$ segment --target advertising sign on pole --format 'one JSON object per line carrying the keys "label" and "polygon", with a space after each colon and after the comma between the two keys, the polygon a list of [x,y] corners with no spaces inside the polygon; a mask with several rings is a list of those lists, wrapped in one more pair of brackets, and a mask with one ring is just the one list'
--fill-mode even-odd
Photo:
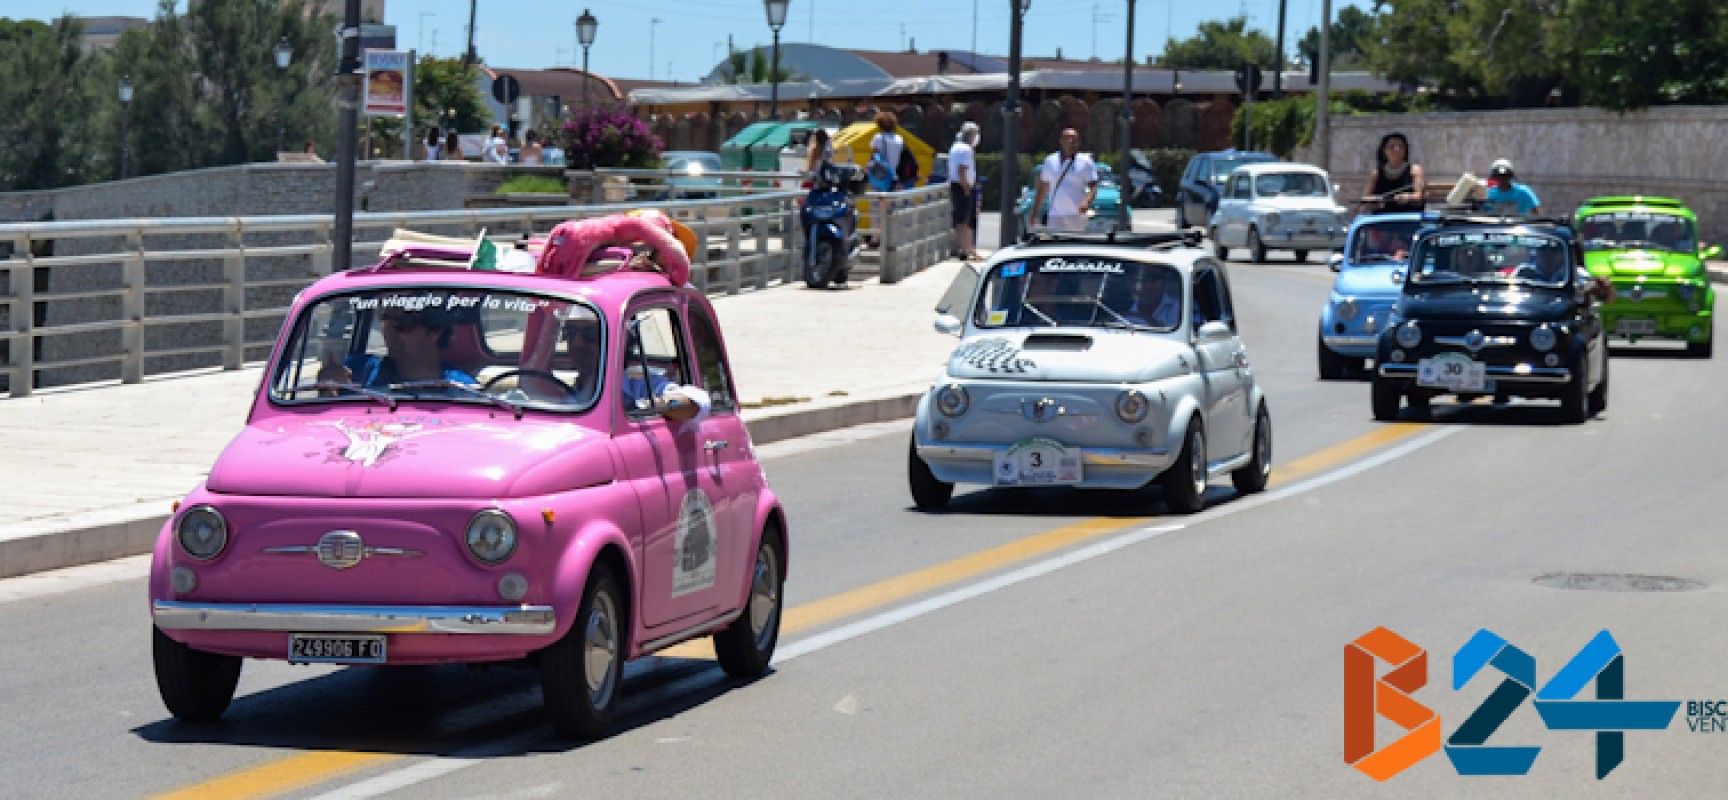
{"label": "advertising sign on pole", "polygon": [[366,50],[364,56],[366,74],[363,113],[370,116],[389,115],[403,115],[407,113],[407,84],[408,54],[403,51],[379,50]]}

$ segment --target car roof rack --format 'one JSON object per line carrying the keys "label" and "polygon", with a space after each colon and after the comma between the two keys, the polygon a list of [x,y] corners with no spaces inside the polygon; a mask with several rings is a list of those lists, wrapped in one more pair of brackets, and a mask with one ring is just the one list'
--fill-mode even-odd
{"label": "car roof rack", "polygon": [[1612,196],[1591,198],[1583,204],[1582,208],[1591,209],[1619,206],[1643,206],[1653,208],[1684,209],[1685,205],[1680,201],[1671,197],[1631,195],[1629,196]]}
{"label": "car roof rack", "polygon": [[1155,232],[1113,231],[1098,233],[1040,231],[1027,234],[1019,246],[1030,247],[1085,244],[1112,246],[1135,246],[1148,248],[1171,247],[1198,247],[1202,238],[1202,232],[1196,229],[1183,231]]}

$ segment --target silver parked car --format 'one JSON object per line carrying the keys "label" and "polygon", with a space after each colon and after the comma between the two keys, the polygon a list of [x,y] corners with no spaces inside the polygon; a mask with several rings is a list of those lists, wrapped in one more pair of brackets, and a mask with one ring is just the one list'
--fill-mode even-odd
{"label": "silver parked car", "polygon": [[1004,487],[1062,485],[1133,490],[1159,480],[1167,507],[1182,513],[1202,509],[1208,480],[1228,473],[1239,492],[1258,492],[1266,485],[1271,463],[1271,424],[1267,405],[1238,332],[1225,265],[1200,248],[1197,235],[1175,234],[1039,234],[1023,245],[1003,250],[981,267],[969,265],[938,309],[936,329],[962,337],[942,376],[919,402],[909,458],[909,487],[919,509],[945,506],[957,482]]}
{"label": "silver parked car", "polygon": [[1229,177],[1208,228],[1218,258],[1225,259],[1232,248],[1247,248],[1255,264],[1265,262],[1268,249],[1293,250],[1297,261],[1305,261],[1310,250],[1336,250],[1343,246],[1348,227],[1347,211],[1336,202],[1328,173],[1314,166],[1278,162],[1239,166]]}

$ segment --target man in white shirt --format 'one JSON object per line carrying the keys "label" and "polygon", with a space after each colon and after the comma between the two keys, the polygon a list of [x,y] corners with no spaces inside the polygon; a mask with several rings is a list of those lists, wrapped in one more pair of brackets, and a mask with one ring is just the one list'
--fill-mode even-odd
{"label": "man in white shirt", "polygon": [[1090,158],[1078,152],[1080,138],[1076,129],[1063,129],[1060,138],[1060,149],[1048,157],[1041,167],[1039,188],[1032,207],[1033,227],[1037,227],[1037,215],[1048,197],[1049,205],[1046,228],[1061,231],[1085,231],[1087,227],[1086,213],[1095,199],[1099,178],[1095,165]]}
{"label": "man in white shirt", "polygon": [[975,122],[965,122],[949,152],[948,168],[950,175],[950,195],[953,208],[952,219],[955,229],[955,250],[967,260],[977,260],[980,256],[975,252],[972,232],[976,223],[976,206],[974,191],[977,178],[974,148],[981,130]]}

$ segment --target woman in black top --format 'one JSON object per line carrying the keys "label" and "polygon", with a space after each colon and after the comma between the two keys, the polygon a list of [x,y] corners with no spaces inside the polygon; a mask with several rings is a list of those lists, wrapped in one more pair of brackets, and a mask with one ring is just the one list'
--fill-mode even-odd
{"label": "woman in black top", "polygon": [[1374,203],[1378,212],[1422,211],[1425,188],[1425,177],[1421,167],[1410,162],[1408,141],[1402,133],[1392,132],[1382,138],[1376,156],[1377,166],[1368,183],[1363,201]]}

